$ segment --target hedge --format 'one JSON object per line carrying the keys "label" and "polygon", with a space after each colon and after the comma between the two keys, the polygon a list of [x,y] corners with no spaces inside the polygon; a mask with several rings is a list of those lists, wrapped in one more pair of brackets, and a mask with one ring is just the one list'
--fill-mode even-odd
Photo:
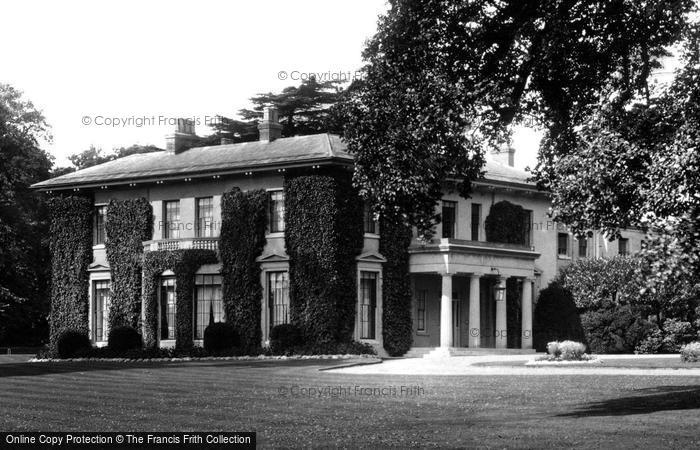
{"label": "hedge", "polygon": [[227,322],[232,324],[239,336],[243,351],[250,352],[258,348],[261,340],[261,300],[263,293],[260,278],[260,267],[256,260],[261,254],[265,245],[267,193],[263,190],[257,190],[244,192],[235,187],[222,196],[222,224],[220,240],[220,252],[222,263],[222,285],[223,303]]}
{"label": "hedge", "polygon": [[161,273],[167,270],[171,270],[175,273],[176,289],[176,348],[183,350],[191,348],[193,344],[193,294],[195,273],[201,265],[217,263],[216,251],[210,250],[188,249],[186,250],[160,251],[149,252],[145,254],[143,265],[144,279],[144,287],[143,298],[145,319],[143,324],[144,344],[145,348],[155,348],[158,343],[158,326],[159,322],[158,311],[158,292]]}
{"label": "hedge", "polygon": [[489,214],[485,220],[485,225],[486,240],[489,242],[524,245],[526,234],[530,225],[527,222],[528,218],[523,208],[519,206],[504,200],[492,205],[490,209]]}
{"label": "hedge", "polygon": [[301,328],[304,340],[311,345],[321,345],[332,342],[349,342],[353,335],[356,312],[356,258],[362,250],[363,242],[362,204],[356,191],[352,186],[350,173],[338,171],[315,174],[288,175],[285,180],[285,242],[289,261],[291,322]]}
{"label": "hedge", "polygon": [[59,335],[66,329],[88,334],[89,284],[89,265],[92,260],[92,227],[93,199],[86,197],[69,196],[51,199],[49,203],[51,215],[50,238],[51,268],[50,348],[55,351]]}
{"label": "hedge", "polygon": [[111,273],[111,292],[109,318],[109,329],[125,326],[138,328],[141,310],[142,272],[143,241],[152,239],[153,219],[152,205],[144,198],[119,201],[113,200],[108,204],[105,225],[106,231],[105,250]]}
{"label": "hedge", "polygon": [[386,220],[382,220],[380,226],[379,252],[387,259],[383,269],[383,283],[382,287],[383,301],[383,345],[388,354],[392,356],[399,356],[404,354],[410,349],[412,342],[411,290],[410,285],[408,249],[411,243],[412,233],[411,227]]}

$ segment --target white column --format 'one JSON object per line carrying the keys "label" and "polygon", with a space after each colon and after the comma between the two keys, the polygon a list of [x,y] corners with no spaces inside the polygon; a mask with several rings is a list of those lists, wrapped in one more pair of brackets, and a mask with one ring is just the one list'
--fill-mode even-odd
{"label": "white column", "polygon": [[526,277],[523,281],[522,302],[522,331],[521,335],[522,343],[521,347],[524,349],[533,349],[532,314],[532,279]]}
{"label": "white column", "polygon": [[452,324],[452,274],[446,273],[448,274],[442,274],[441,308],[440,319],[440,347],[445,348],[453,347],[453,342],[452,333],[453,329]]}
{"label": "white column", "polygon": [[502,289],[501,299],[496,298],[496,328],[495,332],[496,348],[507,348],[507,328],[506,305],[506,282],[504,277],[500,277],[498,281],[497,287]]}
{"label": "white column", "polygon": [[480,339],[481,330],[480,319],[480,280],[481,274],[472,274],[470,278],[469,305],[469,348],[479,348],[481,344]]}

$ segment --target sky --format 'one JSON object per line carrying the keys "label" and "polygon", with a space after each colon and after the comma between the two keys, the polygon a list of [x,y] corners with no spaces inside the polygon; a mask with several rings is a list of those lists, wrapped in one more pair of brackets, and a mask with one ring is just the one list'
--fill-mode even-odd
{"label": "sky", "polygon": [[[217,115],[232,117],[240,108],[250,107],[249,98],[257,93],[278,92],[286,86],[297,85],[312,73],[322,80],[329,77],[351,77],[362,64],[361,54],[365,41],[374,34],[378,16],[386,11],[386,0],[305,0],[292,2],[279,0],[235,1],[72,1],[29,1],[3,2],[0,41],[5,43],[0,64],[0,83],[8,83],[22,91],[44,114],[52,128],[53,141],[42,146],[55,157],[57,166],[69,165],[68,156],[94,146],[105,150],[135,144],[164,146],[164,136],[173,130],[178,117],[193,118],[200,136],[210,133],[206,123]],[[515,164],[519,167],[534,166],[540,134],[531,129],[515,129],[513,144],[516,150]]]}

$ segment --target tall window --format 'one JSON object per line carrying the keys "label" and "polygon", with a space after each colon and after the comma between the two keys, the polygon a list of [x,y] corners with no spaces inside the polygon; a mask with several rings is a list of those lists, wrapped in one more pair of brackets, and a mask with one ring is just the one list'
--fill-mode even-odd
{"label": "tall window", "polygon": [[376,313],[377,291],[377,272],[368,272],[362,271],[360,278],[360,338],[365,339],[375,339],[376,335]]}
{"label": "tall window", "polygon": [[558,233],[557,250],[558,255],[561,256],[568,256],[569,252],[568,251],[568,243],[569,237],[567,233]]}
{"label": "tall window", "polygon": [[98,206],[95,208],[93,224],[93,245],[100,245],[105,243],[105,228],[106,206]]}
{"label": "tall window", "polygon": [[175,278],[171,277],[161,279],[160,300],[160,338],[164,340],[175,339],[175,325],[176,309],[175,286]]}
{"label": "tall window", "polygon": [[267,276],[268,294],[268,299],[270,311],[270,326],[271,328],[277,325],[289,323],[289,293],[288,272],[284,271],[278,272],[268,272]]}
{"label": "tall window", "polygon": [[106,341],[108,336],[108,314],[110,303],[110,284],[109,280],[100,280],[93,283],[94,312],[93,316],[94,330],[94,341]]}
{"label": "tall window", "polygon": [[163,213],[164,221],[163,237],[166,239],[176,239],[180,237],[180,203],[178,199],[174,201],[165,201],[163,204]]}
{"label": "tall window", "polygon": [[455,238],[456,225],[457,213],[457,203],[453,201],[446,201],[442,200],[442,238]]}
{"label": "tall window", "polygon": [[366,202],[363,207],[363,213],[364,233],[376,234],[376,222],[371,211],[371,206]]}
{"label": "tall window", "polygon": [[197,275],[195,279],[194,314],[196,325],[194,339],[203,339],[205,329],[211,323],[224,321],[224,315],[222,298],[221,275]]}
{"label": "tall window", "polygon": [[426,331],[426,310],[427,290],[419,290],[417,293],[417,331]]}
{"label": "tall window", "polygon": [[583,238],[579,238],[578,241],[578,255],[581,259],[587,257],[587,245],[588,241],[585,237]]}
{"label": "tall window", "polygon": [[523,245],[528,247],[532,246],[532,234],[533,214],[533,210],[524,210],[524,215],[523,219],[524,221],[523,227],[524,232],[523,241]]}
{"label": "tall window", "polygon": [[618,251],[619,255],[628,255],[629,253],[628,243],[628,239],[626,238],[620,238],[618,244]]}
{"label": "tall window", "polygon": [[196,234],[197,237],[214,237],[213,210],[213,197],[196,198],[196,225],[197,223]]}
{"label": "tall window", "polygon": [[269,193],[269,231],[272,233],[279,232],[283,232],[285,228],[284,216],[285,208],[284,204],[285,196],[284,191],[273,191]]}
{"label": "tall window", "polygon": [[479,232],[481,217],[481,205],[476,203],[472,203],[471,208],[471,240],[478,241],[479,239]]}

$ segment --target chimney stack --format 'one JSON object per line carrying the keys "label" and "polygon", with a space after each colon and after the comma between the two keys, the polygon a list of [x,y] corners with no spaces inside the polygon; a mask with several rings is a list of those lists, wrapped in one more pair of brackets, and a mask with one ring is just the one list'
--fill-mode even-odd
{"label": "chimney stack", "polygon": [[494,160],[504,165],[507,165],[514,168],[514,161],[515,149],[511,146],[505,146],[497,150],[493,151],[492,153],[494,156]]}
{"label": "chimney stack", "polygon": [[263,115],[263,120],[258,124],[259,136],[259,141],[271,142],[281,137],[282,126],[279,122],[277,109],[273,107],[265,107]]}
{"label": "chimney stack", "polygon": [[177,123],[177,127],[175,132],[166,136],[166,152],[173,154],[177,154],[197,145],[199,138],[195,133],[194,122],[189,119],[178,118]]}

